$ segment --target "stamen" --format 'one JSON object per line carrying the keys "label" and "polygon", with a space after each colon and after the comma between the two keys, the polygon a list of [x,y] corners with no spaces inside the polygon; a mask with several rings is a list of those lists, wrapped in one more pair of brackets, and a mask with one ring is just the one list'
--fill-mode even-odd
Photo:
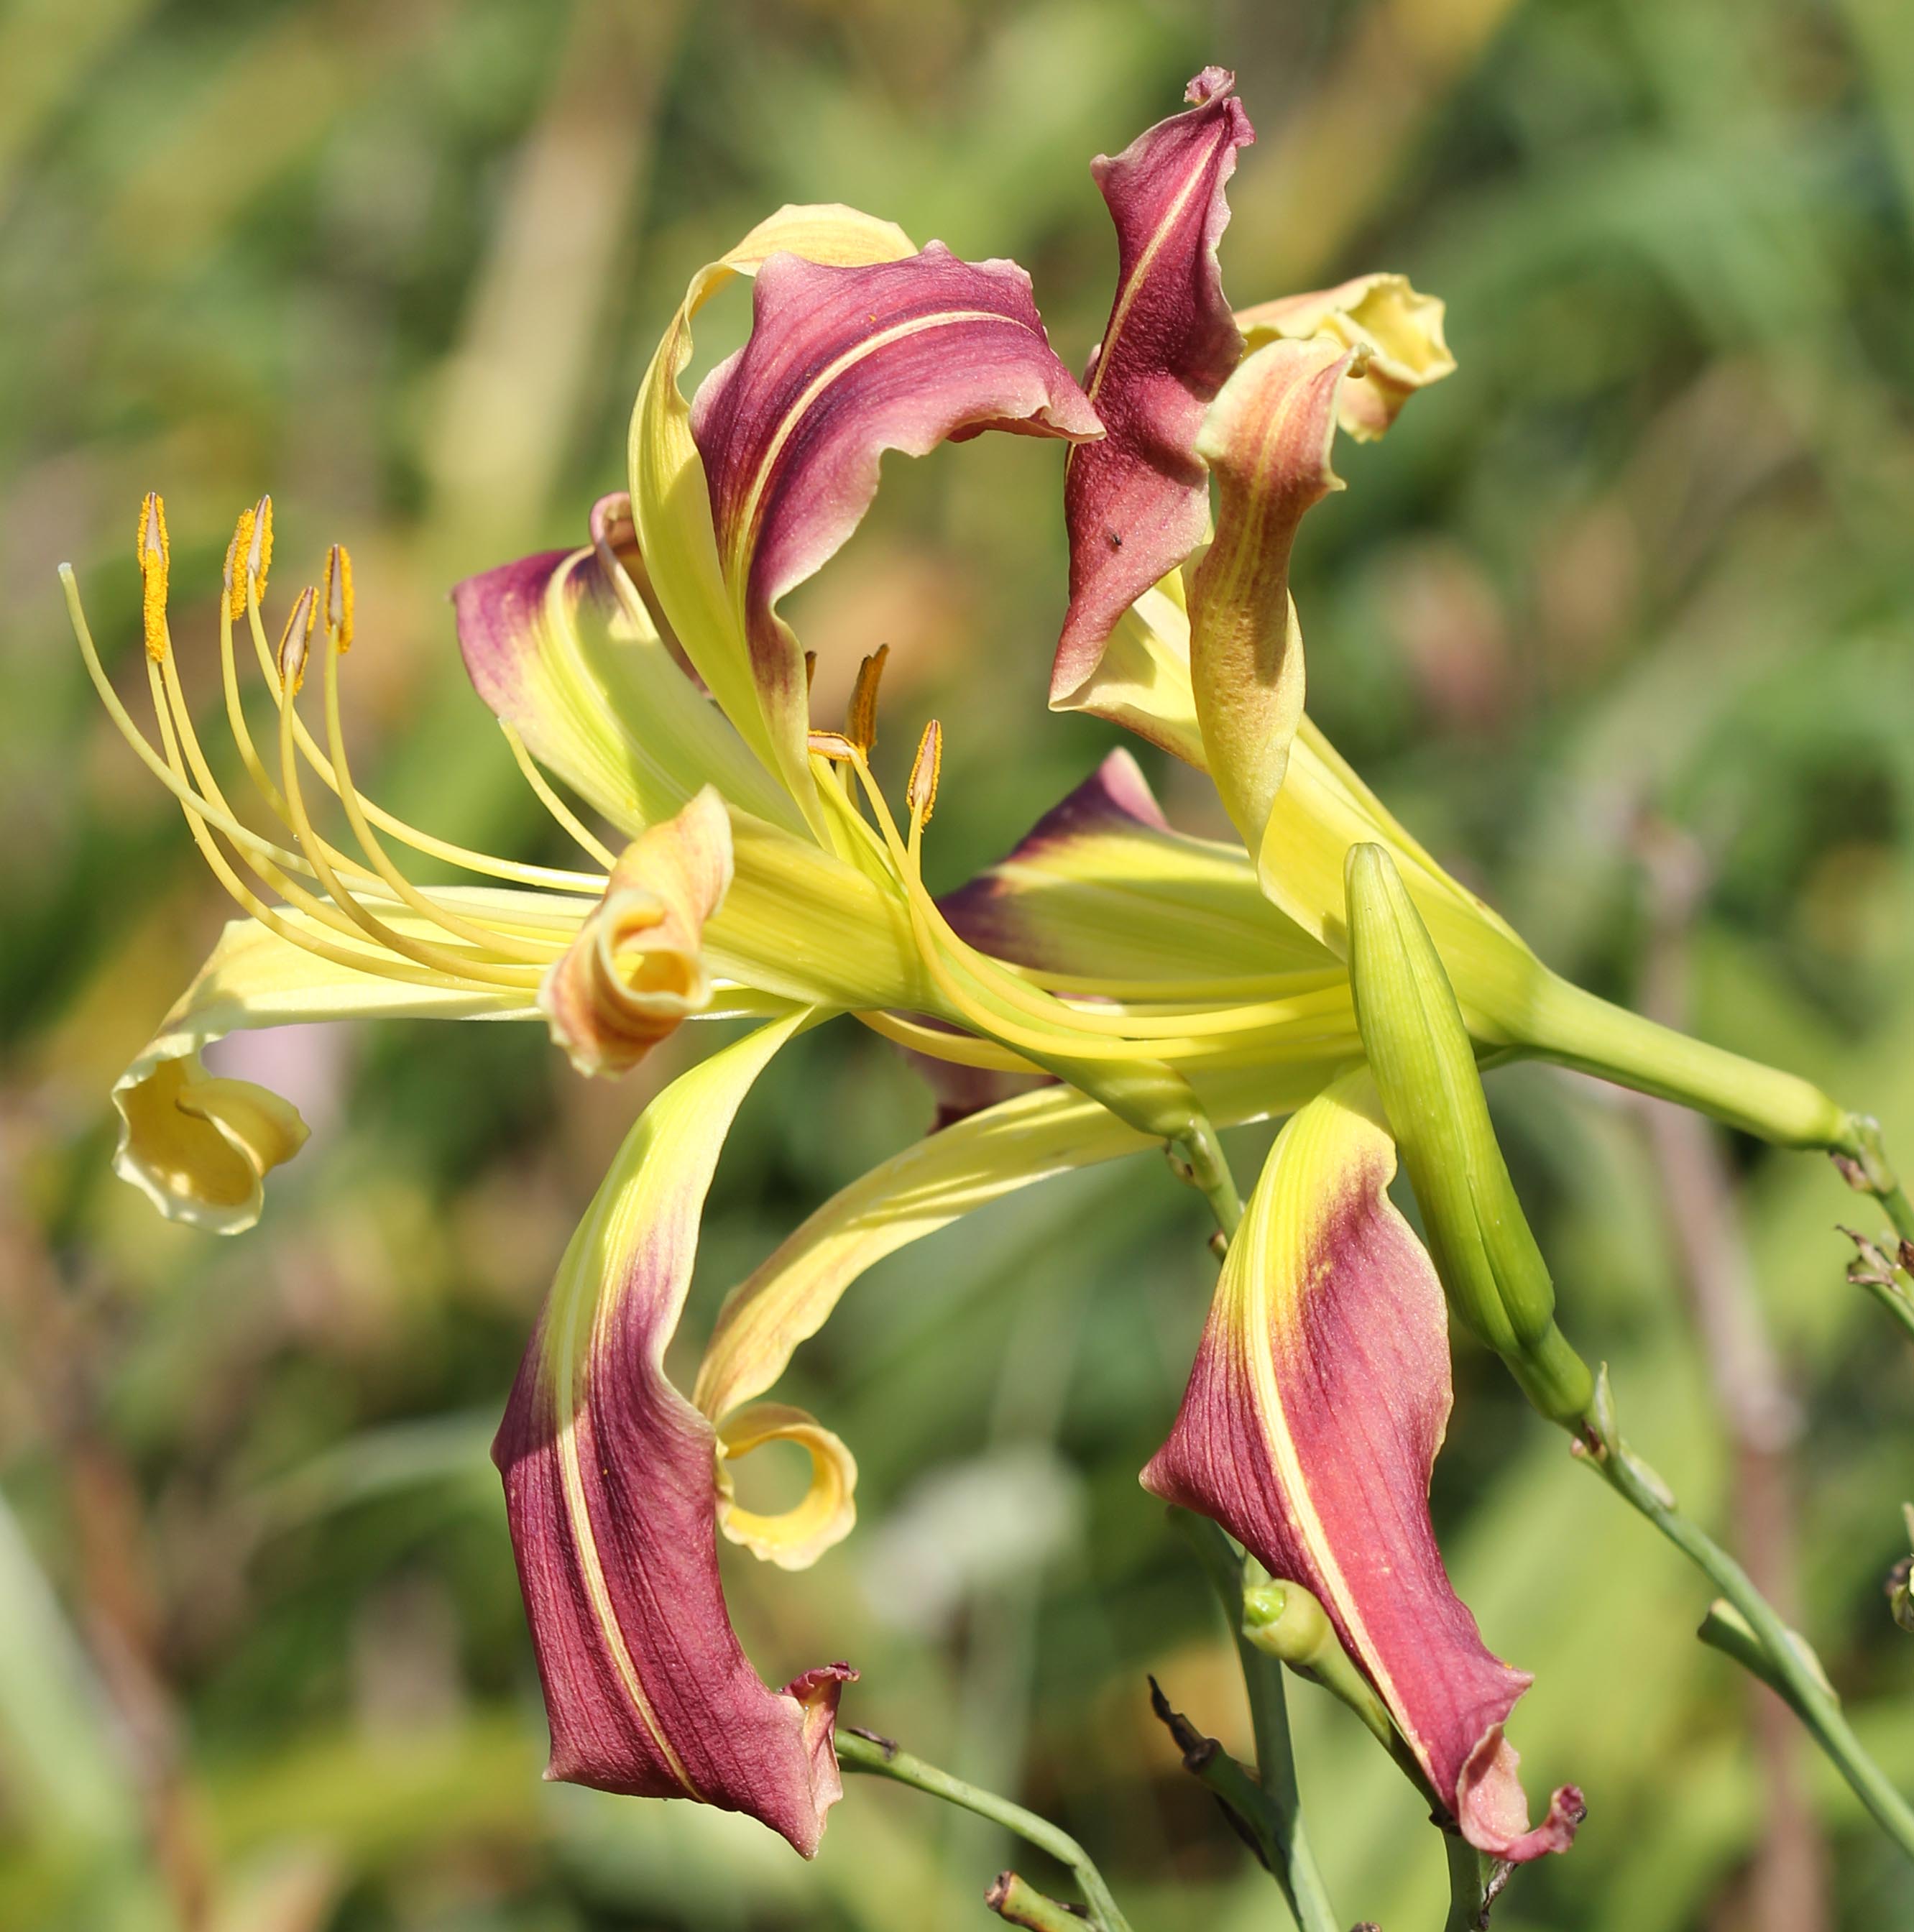
{"label": "stamen", "polygon": [[247,592],[244,570],[245,560],[250,554],[255,520],[255,511],[250,507],[242,512],[227,550],[223,572],[226,614],[233,620],[244,614]]}
{"label": "stamen", "polygon": [[[586,873],[502,860],[425,833],[362,795],[358,803],[369,821],[422,854],[468,871],[514,883],[573,893],[595,900],[602,895],[607,882],[605,874]],[[247,606],[246,614],[255,652],[269,694],[277,706],[283,690],[272,650],[268,644],[255,599]],[[332,764],[295,711],[291,724],[298,752],[322,782],[337,795],[340,787]]]}
{"label": "stamen", "polygon": [[616,855],[590,831],[558,795],[532,758],[516,728],[502,717],[498,721],[512,755],[527,784],[556,821],[567,832],[586,854],[604,866],[608,872],[616,865]]}
{"label": "stamen", "polygon": [[142,504],[137,550],[142,583],[142,625],[145,646],[148,659],[157,664],[167,656],[166,603],[170,566],[170,547],[162,499],[157,492],[148,492]]}
{"label": "stamen", "polygon": [[814,685],[818,663],[818,654],[815,650],[806,650],[803,654],[803,658],[808,696]]}
{"label": "stamen", "polygon": [[940,775],[941,757],[941,729],[940,722],[933,718],[924,728],[905,792],[907,805],[910,814],[914,838],[928,824],[933,812]]}
{"label": "stamen", "polygon": [[812,730],[808,735],[808,751],[834,763],[856,763],[861,756],[860,748],[843,734],[830,730]]}
{"label": "stamen", "polygon": [[325,575],[326,621],[328,635],[341,653],[350,650],[354,629],[354,602],[352,567],[349,551],[343,543],[335,542],[328,549]]}
{"label": "stamen", "polygon": [[245,590],[248,604],[256,605],[263,602],[272,555],[273,530],[272,500],[269,494],[261,496],[250,514],[250,526],[247,550]]}
{"label": "stamen", "polygon": [[338,664],[344,647],[336,630],[329,630],[326,646],[325,698],[328,748],[339,781],[338,795],[361,849],[381,879],[406,904],[452,936],[508,958],[548,966],[561,950],[548,943],[514,937],[464,916],[436,903],[406,878],[390,860],[366,821],[350,772],[344,740],[339,693]]}
{"label": "stamen", "polygon": [[[542,975],[541,968],[498,964],[408,937],[380,919],[345,889],[328,860],[325,844],[316,837],[302,798],[293,732],[296,676],[302,664],[292,662],[279,688],[280,782],[302,846],[312,861],[322,885],[338,906],[378,944],[420,964],[484,985],[534,988]],[[309,632],[315,593],[308,586],[294,614]]]}
{"label": "stamen", "polygon": [[302,591],[288,617],[277,652],[277,660],[282,686],[296,694],[302,686],[305,664],[316,620],[316,590],[309,584]]}
{"label": "stamen", "polygon": [[880,680],[891,649],[888,644],[881,644],[876,652],[862,658],[848,705],[844,736],[867,753],[874,747],[876,739],[876,714]]}
{"label": "stamen", "polygon": [[990,1070],[1041,1074],[1046,1070],[992,1040],[934,1028],[881,1010],[855,1012],[854,1016],[874,1033],[914,1051],[952,1064]]}

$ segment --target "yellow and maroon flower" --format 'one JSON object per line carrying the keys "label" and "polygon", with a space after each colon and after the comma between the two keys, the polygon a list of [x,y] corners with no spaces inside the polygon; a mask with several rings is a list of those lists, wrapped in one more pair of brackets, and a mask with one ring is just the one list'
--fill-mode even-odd
{"label": "yellow and maroon flower", "polygon": [[1142,1476],[1147,1489],[1220,1522],[1280,1580],[1299,1582],[1322,1603],[1345,1650],[1372,1684],[1438,1802],[1477,1849],[1515,1862],[1568,1848],[1582,1810],[1573,1786],[1556,1792],[1544,1824],[1532,1828],[1503,1726],[1530,1678],[1492,1656],[1448,1580],[1430,1524],[1427,1488],[1450,1407],[1450,1365],[1443,1292],[1426,1253],[1386,1194],[1396,1156],[1368,1073],[1359,1068],[1303,1107],[1280,1136],[1226,1257],[1216,1300],[1173,1432]]}

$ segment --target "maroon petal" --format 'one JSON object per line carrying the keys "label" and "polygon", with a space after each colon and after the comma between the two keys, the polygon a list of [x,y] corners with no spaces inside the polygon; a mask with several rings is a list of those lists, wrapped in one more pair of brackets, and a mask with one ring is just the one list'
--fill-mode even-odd
{"label": "maroon petal", "polygon": [[750,340],[706,380],[693,404],[691,427],[706,472],[722,566],[733,594],[741,601],[760,698],[774,726],[805,706],[806,674],[795,639],[774,613],[778,598],[817,570],[850,536],[874,496],[886,450],[921,456],[944,440],[994,428],[1082,440],[1101,434],[1096,413],[1048,345],[1024,272],[1009,261],[964,262],[934,242],[914,257],[860,267],[826,266],[788,253],[772,255],[757,273]]}
{"label": "maroon petal", "polygon": [[1142,1479],[1151,1492],[1215,1519],[1255,1554],[1274,1578],[1302,1584],[1322,1602],[1348,1657],[1370,1677],[1433,1790],[1474,1846],[1516,1862],[1567,1848],[1582,1808],[1573,1786],[1558,1790],[1544,1824],[1532,1830],[1503,1724],[1531,1678],[1494,1657],[1449,1581],[1430,1522],[1427,1488],[1450,1407],[1450,1381],[1444,1298],[1430,1259],[1386,1193],[1396,1157],[1368,1072],[1359,1068],[1302,1108],[1280,1136],[1226,1260],[1218,1294],[1173,1432]]}
{"label": "maroon petal", "polygon": [[701,1207],[728,1124],[755,1074],[800,1022],[764,1028],[701,1064],[655,1099],[626,1142],[560,1265],[494,1446],[553,1736],[550,1776],[626,1794],[692,1798],[758,1817],[808,1857],[841,1788],[831,1742],[838,1688],[852,1672],[841,1664],[803,1674],[782,1693],[768,1688],[745,1657],[728,1618],[716,1561],[717,1442],[712,1425],[668,1380],[662,1363],[692,1274]]}
{"label": "maroon petal", "polygon": [[1107,432],[1102,442],[1072,452],[1064,496],[1071,550],[1070,604],[1052,671],[1052,702],[1066,698],[1095,670],[1105,641],[1123,610],[1203,540],[1208,512],[1207,472],[1193,446],[1206,408],[1238,361],[1244,342],[1222,292],[1216,249],[1229,216],[1225,191],[1240,149],[1255,139],[1246,113],[1233,96],[1234,74],[1210,67],[1190,82],[1190,110],[1150,128],[1115,159],[1100,156],[1092,169],[1118,230],[1119,274],[1116,297],[1086,386]]}

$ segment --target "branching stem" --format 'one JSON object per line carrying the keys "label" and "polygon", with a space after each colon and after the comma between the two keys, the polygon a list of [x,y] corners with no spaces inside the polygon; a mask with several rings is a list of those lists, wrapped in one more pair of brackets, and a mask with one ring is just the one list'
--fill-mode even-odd
{"label": "branching stem", "polygon": [[1008,1800],[964,1782],[903,1750],[890,1740],[840,1724],[835,1737],[838,1762],[846,1770],[888,1778],[984,1817],[1021,1837],[1070,1870],[1082,1892],[1096,1932],[1130,1932],[1130,1928],[1100,1874],[1083,1848],[1058,1826]]}

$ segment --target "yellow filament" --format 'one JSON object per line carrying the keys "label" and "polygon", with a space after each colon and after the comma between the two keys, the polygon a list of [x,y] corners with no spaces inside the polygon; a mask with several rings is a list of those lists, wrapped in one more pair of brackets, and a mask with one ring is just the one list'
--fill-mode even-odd
{"label": "yellow filament", "polygon": [[[372,800],[362,796],[358,802],[369,821],[417,851],[466,870],[514,882],[598,898],[608,883],[604,876],[505,860],[428,835],[380,807]],[[255,649],[270,695],[277,706],[280,700],[280,678],[260,616],[257,598],[248,596],[246,614]],[[340,787],[330,761],[295,713],[292,728],[299,752],[322,782],[337,795]]]}
{"label": "yellow filament", "polygon": [[282,785],[302,848],[312,860],[321,884],[346,914],[377,944],[420,965],[488,985],[535,989],[542,975],[537,969],[500,964],[410,938],[384,922],[345,890],[312,830],[301,789],[292,730],[295,711],[292,692],[281,686],[280,744]]}
{"label": "yellow filament", "polygon": [[874,1010],[856,1012],[854,1016],[872,1032],[919,1053],[952,1064],[989,1070],[1040,1074],[1046,1070],[992,1041],[965,1034],[953,1034],[886,1012]]}
{"label": "yellow filament", "polygon": [[586,854],[605,866],[608,872],[616,865],[616,855],[589,830],[558,795],[533,761],[516,728],[508,720],[500,718],[500,726],[523,777],[549,813]]}
{"label": "yellow filament", "polygon": [[[211,871],[241,908],[262,926],[287,943],[342,966],[372,975],[435,986],[461,986],[468,983],[461,977],[420,968],[407,962],[334,944],[292,926],[256,896],[232,868],[211,836],[202,814],[192,807],[190,791],[178,777],[178,750],[166,710],[157,713],[175,788],[184,806],[188,829]],[[295,888],[295,897],[311,907],[319,904]]]}
{"label": "yellow filament", "polygon": [[[948,926],[923,886],[916,859],[923,815],[914,810],[910,843],[904,844],[866,764],[853,761],[897,862],[926,963],[948,995],[960,998],[935,955],[962,966],[982,993],[1003,1003],[1043,1030],[1021,1031],[999,1017],[987,1030],[1042,1051],[1108,1058],[1206,1057],[1216,1050],[1212,1042],[1228,1040],[1312,1015],[1310,998],[1268,1001],[1219,1010],[1179,1010],[1148,1014],[1089,1012],[1060,1000],[1002,970],[995,961],[970,947]],[[1060,1046],[1058,1036],[1090,1036],[1080,1046]],[[965,1012],[974,1012],[974,994]]]}
{"label": "yellow filament", "polygon": [[344,646],[337,631],[328,626],[324,680],[324,697],[328,749],[339,779],[338,794],[355,836],[374,869],[402,902],[453,935],[508,957],[548,966],[560,950],[550,944],[512,938],[435,903],[402,874],[392,863],[365,820],[350,773],[344,742],[339,694],[338,664]]}
{"label": "yellow filament", "polygon": [[[155,713],[171,766],[183,781],[188,775],[179,762],[182,752],[203,795],[224,812],[237,818],[219,787],[200,745],[172,657],[170,654],[159,667],[149,667]],[[357,941],[358,931],[339,911],[300,886],[274,858],[254,856],[248,861],[265,883],[318,922]],[[188,807],[188,822],[202,853],[212,859],[207,844],[211,832],[202,833],[202,814]],[[310,865],[296,861],[310,873]]]}
{"label": "yellow filament", "polygon": [[[100,660],[70,566],[62,566],[60,573],[72,628],[94,687],[116,728],[134,753],[180,804],[190,833],[212,872],[241,909],[283,940],[344,968],[418,985],[486,990],[490,982],[467,971],[462,961],[452,972],[363,948],[362,944],[341,946],[286,920],[245,884],[209,835],[216,828],[242,852],[254,854],[252,862],[303,917],[358,940],[358,931],[339,910],[286,878],[284,868],[316,874],[308,860],[263,838],[236,818],[218,788],[195,736],[170,651],[160,665],[149,665],[149,680],[165,757],[155,752],[117,696]],[[556,908],[548,915],[530,907],[514,910],[507,924],[535,928],[544,923],[568,937],[576,929],[577,918]],[[194,772],[214,795],[210,800],[192,789],[174,723],[176,715],[184,733]]]}

